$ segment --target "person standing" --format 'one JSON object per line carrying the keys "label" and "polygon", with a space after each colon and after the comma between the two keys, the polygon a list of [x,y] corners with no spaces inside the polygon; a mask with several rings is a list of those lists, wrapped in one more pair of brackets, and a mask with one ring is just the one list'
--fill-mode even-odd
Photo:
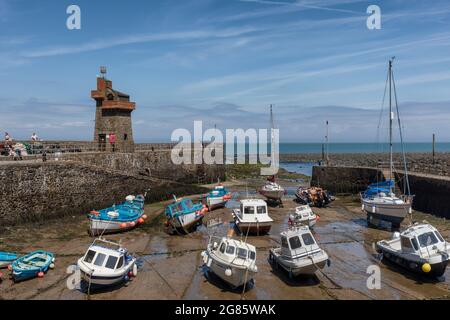
{"label": "person standing", "polygon": [[112,152],[115,152],[115,148],[116,138],[115,134],[111,132],[109,135],[109,140],[112,150]]}
{"label": "person standing", "polygon": [[37,133],[33,133],[31,137],[31,141],[33,142],[37,142],[39,139],[37,135],[35,134]]}

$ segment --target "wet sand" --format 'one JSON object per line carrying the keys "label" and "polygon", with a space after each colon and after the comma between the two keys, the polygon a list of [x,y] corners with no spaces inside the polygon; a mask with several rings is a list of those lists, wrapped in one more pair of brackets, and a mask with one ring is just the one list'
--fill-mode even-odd
{"label": "wet sand", "polygon": [[[441,299],[450,297],[450,270],[438,281],[430,281],[393,265],[380,261],[372,246],[375,241],[391,237],[391,231],[367,228],[364,214],[360,210],[359,200],[351,197],[339,198],[327,208],[313,208],[320,218],[314,229],[315,238],[330,256],[332,264],[314,277],[302,277],[291,280],[285,272],[273,270],[267,259],[269,248],[276,246],[279,240],[278,233],[287,226],[287,214],[297,206],[291,195],[294,188],[293,182],[284,201],[284,208],[269,207],[270,216],[275,220],[270,234],[263,236],[249,236],[248,242],[256,246],[258,273],[255,278],[255,284],[243,294],[242,289],[233,290],[213,275],[205,276],[200,254],[206,247],[209,234],[224,235],[231,223],[231,208],[237,205],[237,199],[247,196],[246,185],[234,185],[229,188],[236,193],[225,209],[218,209],[206,214],[205,222],[211,219],[220,218],[224,224],[210,230],[202,225],[197,232],[184,236],[170,236],[164,232],[162,213],[165,203],[146,205],[146,214],[150,217],[145,224],[134,230],[123,234],[109,235],[108,239],[119,241],[138,257],[139,274],[129,282],[106,291],[91,292],[89,299],[289,299]],[[0,234],[0,247],[2,251],[12,250],[21,253],[42,249],[54,252],[56,256],[56,268],[50,271],[41,279],[34,279],[16,284],[7,278],[8,270],[1,270],[5,275],[0,285],[0,299],[88,299],[88,295],[77,289],[69,290],[67,284],[74,276],[66,271],[70,265],[76,264],[77,259],[82,256],[92,240],[87,234],[87,220],[83,215],[37,225],[27,225],[3,229]],[[436,226],[446,239],[450,239],[450,221],[415,212],[414,219],[420,221],[425,219]],[[370,265],[378,265],[381,270],[381,290],[369,290],[365,284],[369,275],[365,272]]]}

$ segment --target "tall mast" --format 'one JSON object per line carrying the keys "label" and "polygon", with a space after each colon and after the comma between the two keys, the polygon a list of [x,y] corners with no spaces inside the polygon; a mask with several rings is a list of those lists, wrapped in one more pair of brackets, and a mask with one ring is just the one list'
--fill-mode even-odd
{"label": "tall mast", "polygon": [[327,119],[326,124],[326,138],[325,136],[326,140],[326,165],[329,166],[329,123]]}
{"label": "tall mast", "polygon": [[273,165],[274,161],[274,152],[275,148],[274,146],[275,142],[274,131],[275,127],[274,129],[273,109],[272,103],[270,106],[270,113],[271,131],[271,165]]}
{"label": "tall mast", "polygon": [[[393,179],[393,122],[392,101],[392,65],[394,57],[389,62],[389,134],[390,154],[389,167],[390,181],[394,180]],[[392,187],[390,183],[390,190],[392,193]]]}

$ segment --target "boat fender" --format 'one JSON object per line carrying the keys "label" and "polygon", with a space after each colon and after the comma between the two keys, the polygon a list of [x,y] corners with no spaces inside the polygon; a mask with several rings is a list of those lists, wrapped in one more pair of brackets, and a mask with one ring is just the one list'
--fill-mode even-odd
{"label": "boat fender", "polygon": [[56,259],[55,258],[54,256],[51,261],[54,263]]}
{"label": "boat fender", "polygon": [[144,222],[144,220],[142,217],[138,219],[138,223],[141,224],[145,223]]}
{"label": "boat fender", "polygon": [[52,262],[49,266],[50,269],[54,269],[55,268],[55,264],[53,263]]}
{"label": "boat fender", "polygon": [[431,270],[431,265],[428,263],[424,263],[422,266],[422,271],[425,273],[429,273]]}
{"label": "boat fender", "polygon": [[143,216],[142,214],[142,217],[145,221],[148,217],[148,216],[144,214]]}
{"label": "boat fender", "polygon": [[229,268],[228,267],[225,271],[225,275],[229,277],[232,276],[232,270]]}
{"label": "boat fender", "polygon": [[127,224],[125,223],[121,223],[120,225],[120,229],[121,228],[123,229],[127,227]]}
{"label": "boat fender", "polygon": [[12,264],[8,265],[8,270],[11,271],[12,269],[12,265],[10,265]]}
{"label": "boat fender", "polygon": [[129,226],[132,227],[136,226],[135,225],[135,222],[133,221],[131,222],[129,222]]}
{"label": "boat fender", "polygon": [[316,215],[316,221],[320,221],[320,216],[318,215]]}
{"label": "boat fender", "polygon": [[374,205],[372,208],[372,213],[376,213],[376,208]]}
{"label": "boat fender", "polygon": [[40,271],[40,273],[39,271],[37,275],[39,278],[43,278],[44,276],[44,272]]}
{"label": "boat fender", "polygon": [[125,281],[129,281],[129,279],[130,279],[128,275],[124,275],[126,276],[124,277]]}
{"label": "boat fender", "polygon": [[362,204],[361,211],[365,211],[365,206],[366,205]]}
{"label": "boat fender", "polygon": [[133,265],[132,273],[134,277],[136,277],[138,272],[138,269],[136,264]]}
{"label": "boat fender", "polygon": [[400,232],[396,231],[395,233],[394,231],[392,238],[393,240],[401,238],[400,237]]}

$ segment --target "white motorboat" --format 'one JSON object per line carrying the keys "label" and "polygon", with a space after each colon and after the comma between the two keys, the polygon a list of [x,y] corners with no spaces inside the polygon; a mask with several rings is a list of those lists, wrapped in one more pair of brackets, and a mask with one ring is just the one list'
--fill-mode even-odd
{"label": "white motorboat", "polygon": [[438,230],[428,223],[416,223],[402,232],[395,232],[391,240],[383,240],[376,243],[375,247],[377,251],[382,254],[382,257],[410,270],[431,277],[441,277],[445,272],[449,258],[450,248],[449,244],[441,235]]}
{"label": "white motorboat", "polygon": [[285,194],[285,190],[282,186],[277,183],[273,181],[267,181],[267,182],[259,191],[259,193],[268,199],[277,201],[281,200],[284,194]]}
{"label": "white motorboat", "polygon": [[267,203],[260,199],[246,199],[240,201],[240,207],[237,209],[233,209],[232,214],[234,220],[237,227],[242,234],[254,234],[259,235],[268,233],[270,231],[273,221],[273,219],[269,216],[268,211]]}
{"label": "white motorboat", "polygon": [[289,273],[290,278],[300,275],[313,275],[316,271],[324,268],[326,264],[329,264],[329,258],[327,253],[319,247],[308,226],[295,226],[297,227],[292,227],[280,234],[281,240],[281,246],[276,248],[270,249],[269,260],[277,267],[279,266]]}
{"label": "white motorboat", "polygon": [[[367,220],[369,225],[379,226],[381,221],[390,222],[393,228],[399,228],[401,223],[407,215],[412,212],[412,208],[413,196],[411,196],[406,159],[403,140],[402,124],[401,124],[393,73],[393,63],[394,57],[389,61],[388,76],[386,86],[389,86],[389,143],[390,149],[389,156],[389,179],[370,185],[366,191],[361,194],[362,211],[367,212]],[[403,195],[396,195],[394,192],[396,175],[394,171],[393,152],[393,123],[395,115],[397,115],[398,125],[402,149],[404,177],[403,186],[404,186]],[[393,96],[395,104],[393,107]]]}
{"label": "white motorboat", "polygon": [[319,216],[318,216],[314,213],[309,205],[303,205],[295,208],[295,212],[289,215],[289,219],[288,221],[289,225],[293,226],[306,225],[310,227],[311,229],[316,223],[318,219],[319,221]]}
{"label": "white motorboat", "polygon": [[207,246],[207,250],[202,252],[203,261],[208,269],[224,281],[234,288],[240,287],[250,282],[253,282],[253,276],[257,273],[256,258],[256,249],[254,246],[242,241],[236,240],[229,237],[217,238],[211,237]]}
{"label": "white motorboat", "polygon": [[77,264],[81,272],[81,278],[89,287],[104,286],[109,286],[117,284],[124,281],[128,281],[131,277],[135,277],[137,274],[136,258],[129,254],[127,250],[117,243],[98,238],[92,243],[83,257],[78,260]]}

